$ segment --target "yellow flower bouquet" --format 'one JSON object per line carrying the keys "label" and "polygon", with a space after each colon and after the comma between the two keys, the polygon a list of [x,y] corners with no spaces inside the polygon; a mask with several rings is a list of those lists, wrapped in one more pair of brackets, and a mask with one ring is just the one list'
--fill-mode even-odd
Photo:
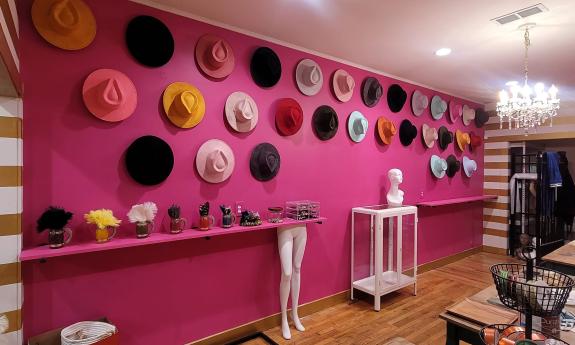
{"label": "yellow flower bouquet", "polygon": [[[114,216],[112,211],[107,209],[100,209],[98,210],[93,210],[88,213],[84,215],[84,217],[87,223],[96,225],[96,241],[100,243],[102,242],[106,242],[113,238],[116,232],[116,228],[120,225],[121,221]],[[111,236],[108,230],[109,227],[114,228]]]}

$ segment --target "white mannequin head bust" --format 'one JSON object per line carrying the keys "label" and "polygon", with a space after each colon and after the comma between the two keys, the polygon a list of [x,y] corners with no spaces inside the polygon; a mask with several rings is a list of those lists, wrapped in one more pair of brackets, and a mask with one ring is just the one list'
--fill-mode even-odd
{"label": "white mannequin head bust", "polygon": [[401,170],[396,168],[388,170],[388,177],[391,185],[386,197],[387,197],[387,202],[389,206],[396,207],[402,205],[403,201],[404,192],[399,189],[399,184],[403,183],[403,175]]}

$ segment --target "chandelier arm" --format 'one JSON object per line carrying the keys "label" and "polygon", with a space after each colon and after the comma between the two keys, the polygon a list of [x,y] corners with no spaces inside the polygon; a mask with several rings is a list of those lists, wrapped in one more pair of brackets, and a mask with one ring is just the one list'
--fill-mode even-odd
{"label": "chandelier arm", "polygon": [[530,28],[526,27],[524,37],[524,44],[525,48],[524,59],[524,84],[527,85],[528,83],[528,50],[530,45],[531,45],[529,33],[529,29]]}

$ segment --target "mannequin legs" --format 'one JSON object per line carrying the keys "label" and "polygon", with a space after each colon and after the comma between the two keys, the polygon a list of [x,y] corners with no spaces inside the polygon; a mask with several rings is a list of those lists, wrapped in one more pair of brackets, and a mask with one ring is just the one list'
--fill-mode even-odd
{"label": "mannequin legs", "polygon": [[280,299],[282,319],[282,336],[286,339],[291,339],[291,335],[287,315],[287,305],[290,292],[290,286],[291,284],[292,307],[292,319],[297,330],[304,331],[305,329],[301,323],[297,312],[300,286],[300,277],[301,267],[307,239],[307,231],[305,226],[301,226],[278,228],[278,247],[280,256],[282,271],[280,286]]}

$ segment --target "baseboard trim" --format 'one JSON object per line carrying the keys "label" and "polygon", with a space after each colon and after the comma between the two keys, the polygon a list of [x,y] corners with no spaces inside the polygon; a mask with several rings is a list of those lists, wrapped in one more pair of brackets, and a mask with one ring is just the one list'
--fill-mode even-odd
{"label": "baseboard trim", "polygon": [[[263,332],[280,325],[281,321],[280,313],[278,313],[239,326],[186,344],[189,345],[208,345],[225,344],[258,332]],[[302,305],[297,309],[300,316],[306,316],[328,308],[340,303],[348,301],[350,297],[350,290],[346,290]],[[456,254],[423,264],[418,266],[418,274],[423,273],[441,267],[482,251],[483,247],[479,246]]]}
{"label": "baseboard trim", "polygon": [[482,251],[485,252],[495,254],[503,255],[507,255],[507,249],[488,246],[483,245],[482,247]]}

